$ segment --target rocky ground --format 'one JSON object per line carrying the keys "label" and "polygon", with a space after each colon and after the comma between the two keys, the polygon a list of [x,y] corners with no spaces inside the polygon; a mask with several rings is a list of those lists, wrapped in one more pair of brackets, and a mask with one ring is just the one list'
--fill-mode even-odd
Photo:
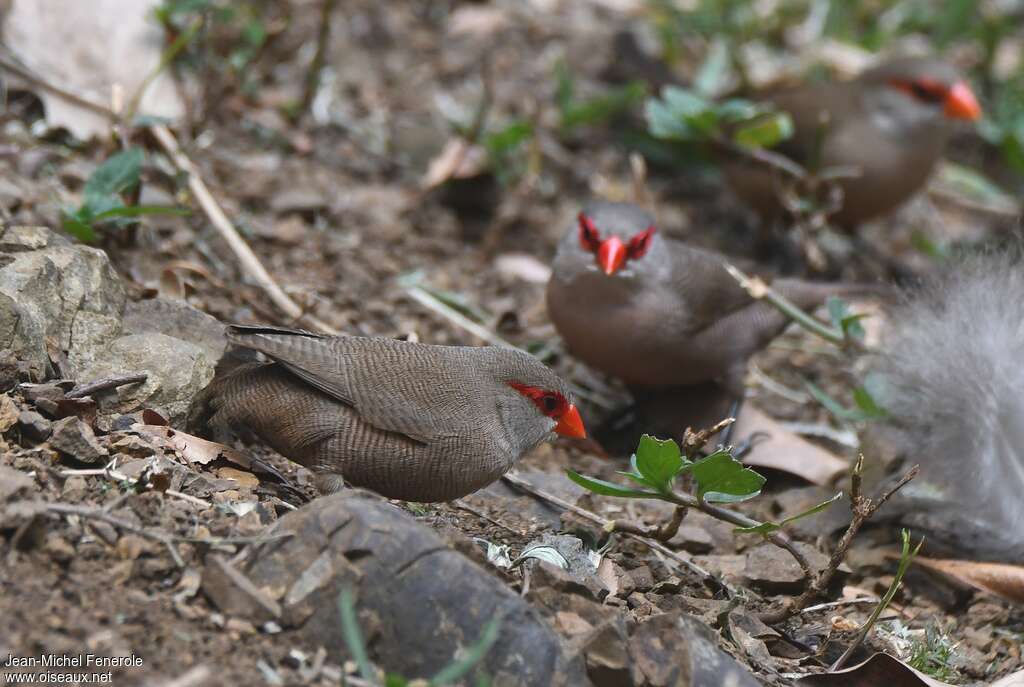
{"label": "rocky ground", "polygon": [[[0,657],[63,652],[142,657],[142,666],[115,668],[115,684],[334,684],[357,671],[346,643],[338,594],[351,589],[370,656],[381,669],[411,678],[432,676],[487,634],[495,617],[501,634],[477,669],[496,685],[788,685],[799,675],[821,672],[844,650],[874,605],[857,599],[883,594],[895,571],[892,527],[863,530],[822,601],[842,601],[769,626],[757,614],[800,592],[803,574],[786,552],[694,511],[662,549],[601,527],[605,519],[657,526],[672,517],[669,505],[592,496],[565,477],[565,468],[609,479],[626,466],[622,451],[608,457],[595,443],[543,445],[517,467],[526,489],[504,481],[451,504],[398,504],[361,491],[314,499],[310,473],[258,446],[224,447],[183,433],[182,421],[191,398],[210,380],[225,345],[218,321],[290,324],[246,274],[151,138],[139,132],[136,143],[147,147],[140,203],[191,207],[188,217],[151,217],[88,248],[60,234],[60,210],[73,204],[106,152],[99,146],[77,148],[30,125],[40,105],[28,90],[12,96],[0,152],[0,434]],[[327,57],[333,80],[312,105],[316,115],[289,122],[281,105],[300,97],[306,45],[317,30],[318,8],[300,2],[261,64],[259,90],[197,91],[190,155],[226,212],[284,290],[310,314],[342,332],[462,344],[484,343],[414,295],[425,293],[470,315],[485,331],[536,352],[585,391],[584,418],[595,428],[628,399],[623,389],[564,355],[543,309],[545,266],[582,201],[593,194],[628,198],[632,179],[616,124],[559,134],[551,107],[556,63],[571,64],[582,91],[606,86],[623,15],[601,3],[536,3],[522,7],[438,4],[431,9],[352,0],[338,13]],[[882,650],[908,660],[914,650],[945,657],[951,672],[932,673],[948,682],[983,685],[1020,668],[1024,613],[1006,600],[952,586],[915,568],[852,664]],[[752,361],[750,402],[762,422],[798,422],[816,436],[805,442],[779,423],[769,425],[791,453],[847,463],[854,458],[857,439],[830,426],[828,413],[799,390],[805,377],[838,394],[849,372],[819,340],[795,330]],[[665,231],[734,254],[751,255],[751,218],[707,174],[670,172],[654,166],[646,183]],[[427,171],[452,133],[445,113],[467,120],[485,99],[493,122],[525,117],[539,127],[528,171],[510,183],[480,171],[432,188]],[[925,227],[937,241],[1000,234],[1011,221],[925,197],[867,234],[880,251],[918,268],[928,262],[911,251],[913,231]],[[785,469],[768,470],[766,494],[738,508],[754,517],[780,519],[846,487],[842,464],[823,479]],[[825,566],[842,505],[792,531],[814,567]],[[877,277],[878,262],[856,253],[842,264],[848,279]],[[984,154],[968,143],[953,148],[956,157],[985,163]]]}

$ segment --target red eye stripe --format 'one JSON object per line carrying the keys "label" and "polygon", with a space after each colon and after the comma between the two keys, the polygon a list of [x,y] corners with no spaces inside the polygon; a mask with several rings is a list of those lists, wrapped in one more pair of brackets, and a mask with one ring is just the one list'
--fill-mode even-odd
{"label": "red eye stripe", "polygon": [[581,212],[578,214],[579,230],[579,238],[581,247],[587,251],[596,252],[601,244],[600,234],[592,220],[584,213]]}
{"label": "red eye stripe", "polygon": [[569,410],[568,400],[560,393],[529,386],[514,382],[508,382],[510,386],[526,397],[533,401],[542,414],[548,417],[559,418]]}
{"label": "red eye stripe", "polygon": [[627,247],[627,259],[637,259],[643,257],[648,250],[656,229],[653,224],[643,231],[635,235],[631,238]]}
{"label": "red eye stripe", "polygon": [[949,89],[943,83],[926,78],[921,78],[912,80],[894,79],[889,84],[895,87],[921,102],[940,103],[945,99]]}

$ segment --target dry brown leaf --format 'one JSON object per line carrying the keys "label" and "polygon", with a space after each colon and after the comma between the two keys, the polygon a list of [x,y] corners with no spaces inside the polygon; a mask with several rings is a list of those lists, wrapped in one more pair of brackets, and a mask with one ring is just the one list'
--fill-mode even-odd
{"label": "dry brown leaf", "polygon": [[1024,670],[1022,670],[1007,676],[997,681],[990,686],[992,687],[1024,687]]}
{"label": "dry brown leaf", "polygon": [[946,559],[932,559],[917,557],[914,563],[940,573],[973,588],[994,594],[1008,600],[1024,604],[1024,566],[1005,564]]}
{"label": "dry brown leaf", "polygon": [[810,442],[789,431],[748,403],[743,406],[739,414],[733,436],[741,438],[749,437],[756,432],[767,434],[767,438],[757,440],[751,452],[742,459],[747,466],[775,469],[795,475],[816,485],[829,486],[840,476],[849,470],[849,464],[825,449]]}
{"label": "dry brown leaf", "polygon": [[450,179],[472,178],[483,173],[487,165],[487,158],[486,151],[479,146],[468,144],[465,139],[457,137],[448,140],[440,153],[431,161],[422,181],[422,187],[427,190],[440,186]]}
{"label": "dry brown leaf", "polygon": [[866,661],[854,667],[830,673],[804,676],[794,683],[802,687],[878,687],[883,684],[887,687],[950,687],[948,683],[938,681],[919,672],[887,654],[877,652]]}
{"label": "dry brown leaf", "polygon": [[228,467],[218,468],[216,472],[218,478],[235,481],[239,487],[246,487],[255,488],[259,486],[259,481],[257,477],[251,473]]}
{"label": "dry brown leaf", "polygon": [[[103,106],[110,106],[114,85],[120,88],[124,105],[129,102],[145,79],[159,64],[165,43],[163,31],[155,18],[155,11],[163,0],[15,0],[3,25],[3,42],[26,67],[46,82],[69,90]],[[84,140],[109,133],[110,123],[107,117],[41,89],[35,89],[44,104],[47,123],[52,127],[65,127],[77,138]],[[184,107],[169,71],[165,70],[148,87],[140,103],[139,113],[175,119],[184,115]]]}
{"label": "dry brown leaf", "polygon": [[161,425],[149,425],[135,424],[132,429],[142,434],[156,438],[165,442],[187,463],[206,465],[220,458],[224,459],[247,468],[252,462],[243,454],[234,448]]}

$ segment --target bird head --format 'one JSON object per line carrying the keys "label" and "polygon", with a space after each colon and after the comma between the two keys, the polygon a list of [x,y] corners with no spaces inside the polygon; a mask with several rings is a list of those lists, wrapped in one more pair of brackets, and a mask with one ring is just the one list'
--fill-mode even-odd
{"label": "bird head", "polygon": [[578,410],[561,389],[549,389],[517,381],[509,381],[509,385],[532,404],[541,415],[550,419],[556,423],[551,431],[561,435],[577,438],[586,438],[586,433],[583,422]]}
{"label": "bird head", "polygon": [[890,61],[864,73],[858,80],[869,86],[869,92],[876,93],[877,104],[887,108],[909,121],[937,121],[960,120],[974,121],[981,116],[982,110],[973,92],[965,80],[954,67],[942,61],[930,58],[905,58]]}
{"label": "bird head", "polygon": [[609,276],[614,275],[630,261],[642,259],[647,253],[657,230],[648,215],[631,205],[642,221],[634,227],[636,231],[631,234],[612,233],[617,228],[613,227],[604,228],[600,226],[601,214],[590,214],[585,210],[578,214],[578,236],[581,249],[593,255],[599,269]]}

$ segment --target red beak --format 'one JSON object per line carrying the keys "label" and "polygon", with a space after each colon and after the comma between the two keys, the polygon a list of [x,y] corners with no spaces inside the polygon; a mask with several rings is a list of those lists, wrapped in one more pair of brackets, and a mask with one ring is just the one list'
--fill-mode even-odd
{"label": "red beak", "polygon": [[603,271],[608,275],[611,275],[623,266],[626,256],[626,245],[616,236],[611,236],[601,243],[598,250],[598,262]]}
{"label": "red beak", "polygon": [[951,87],[947,93],[944,103],[944,113],[947,117],[955,119],[974,120],[978,119],[982,113],[981,108],[973,93],[965,82],[958,82]]}
{"label": "red beak", "polygon": [[578,410],[574,404],[570,404],[566,412],[562,415],[553,431],[564,436],[579,438],[586,438],[586,433],[583,422]]}

